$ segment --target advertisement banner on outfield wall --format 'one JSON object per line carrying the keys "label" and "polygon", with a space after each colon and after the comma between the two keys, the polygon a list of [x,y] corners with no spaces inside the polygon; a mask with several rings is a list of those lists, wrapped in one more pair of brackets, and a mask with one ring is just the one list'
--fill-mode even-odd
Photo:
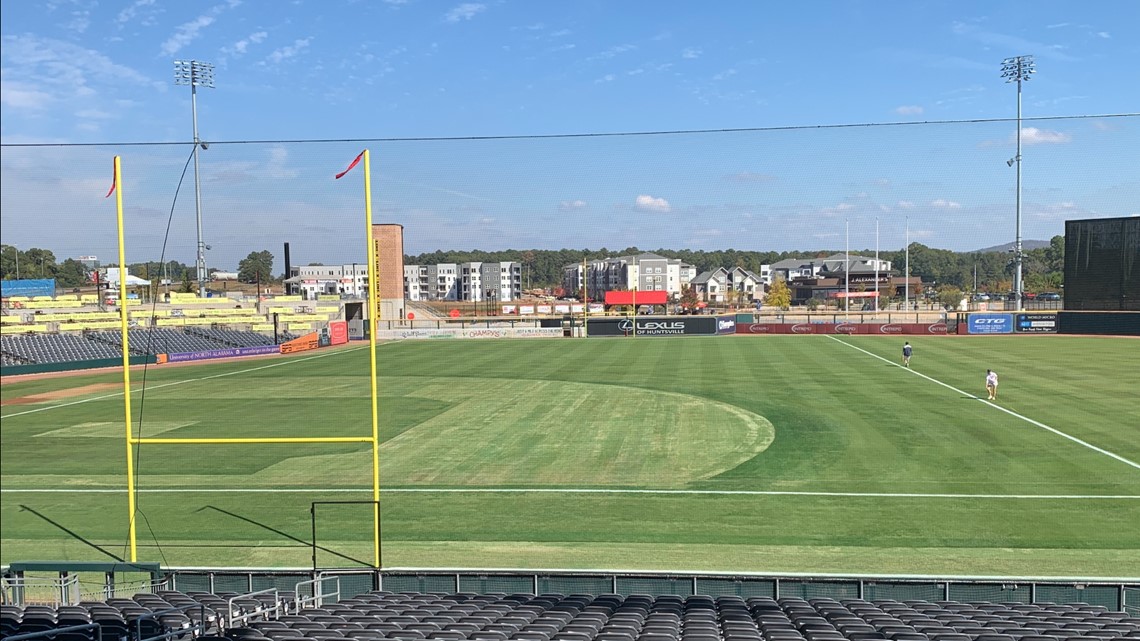
{"label": "advertisement banner on outfield wall", "polygon": [[731,334],[735,333],[737,324],[735,316],[722,316],[717,318],[717,334]]}
{"label": "advertisement banner on outfield wall", "polygon": [[280,345],[280,352],[283,354],[288,354],[314,350],[320,346],[319,342],[320,336],[317,332],[313,332],[289,341]]}
{"label": "advertisement banner on outfield wall", "polygon": [[1008,334],[1014,332],[1013,314],[985,313],[979,314],[970,314],[967,323],[968,333],[972,335],[997,334]]}
{"label": "advertisement banner on outfield wall", "polygon": [[329,338],[329,344],[334,346],[348,343],[349,338],[348,331],[348,325],[347,321],[330,321],[327,326]]}
{"label": "advertisement banner on outfield wall", "polygon": [[717,335],[719,318],[710,316],[704,317],[685,316],[673,317],[651,316],[653,317],[599,318],[588,318],[587,334],[591,337],[600,336],[640,336]]}
{"label": "advertisement banner on outfield wall", "polygon": [[202,360],[260,355],[281,353],[280,346],[275,345],[256,346],[182,353],[175,353],[160,355],[157,362],[162,363],[172,363]]}
{"label": "advertisement banner on outfield wall", "polygon": [[1054,312],[1050,313],[1022,313],[1016,315],[1016,321],[1014,327],[1014,331],[1018,333],[1056,333],[1058,330],[1058,314]]}
{"label": "advertisement banner on outfield wall", "polygon": [[943,323],[738,323],[736,333],[759,335],[768,334],[833,334],[884,335],[947,335],[947,325]]}

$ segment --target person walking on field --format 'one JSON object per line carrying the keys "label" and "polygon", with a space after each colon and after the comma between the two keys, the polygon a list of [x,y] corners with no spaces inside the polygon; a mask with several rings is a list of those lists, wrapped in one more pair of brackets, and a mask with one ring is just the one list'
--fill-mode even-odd
{"label": "person walking on field", "polygon": [[912,348],[909,342],[904,342],[904,345],[902,349],[903,359],[903,366],[909,368],[909,364],[912,353]]}
{"label": "person walking on field", "polygon": [[998,378],[997,373],[991,370],[987,370],[986,383],[986,387],[989,400],[996,400],[998,384]]}

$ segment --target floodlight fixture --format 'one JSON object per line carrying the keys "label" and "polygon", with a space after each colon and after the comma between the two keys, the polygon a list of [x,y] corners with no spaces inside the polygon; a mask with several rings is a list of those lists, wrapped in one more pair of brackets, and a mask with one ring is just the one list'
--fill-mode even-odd
{"label": "floodlight fixture", "polygon": [[1017,309],[1021,309],[1023,297],[1022,209],[1021,205],[1022,195],[1021,177],[1022,155],[1021,149],[1022,121],[1022,83],[1029,80],[1032,74],[1036,73],[1035,63],[1032,55],[1022,55],[1004,59],[1002,62],[1001,75],[1008,83],[1017,82],[1017,108],[1016,155],[1006,163],[1010,166],[1016,165],[1016,233],[1014,250],[1015,256],[1015,270],[1014,287]]}
{"label": "floodlight fixture", "polygon": [[214,88],[214,64],[193,60],[174,60],[174,79],[176,85],[187,85],[191,87],[192,104],[193,148],[197,242],[196,267],[199,297],[207,297],[206,287],[207,273],[205,254],[207,247],[203,241],[200,180],[198,154],[200,146],[202,150],[208,149],[208,144],[199,138],[197,125],[196,92],[198,87]]}

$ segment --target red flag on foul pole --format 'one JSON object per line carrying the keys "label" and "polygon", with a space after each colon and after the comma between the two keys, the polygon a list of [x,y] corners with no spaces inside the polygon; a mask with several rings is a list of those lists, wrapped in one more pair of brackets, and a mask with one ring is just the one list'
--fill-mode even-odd
{"label": "red flag on foul pole", "polygon": [[113,172],[113,177],[112,184],[109,190],[105,196],[105,198],[110,197],[114,192],[117,186],[115,174]]}
{"label": "red flag on foul pole", "polygon": [[335,175],[335,179],[339,179],[351,171],[361,160],[363,158],[364,152],[362,151],[348,166],[345,170]]}

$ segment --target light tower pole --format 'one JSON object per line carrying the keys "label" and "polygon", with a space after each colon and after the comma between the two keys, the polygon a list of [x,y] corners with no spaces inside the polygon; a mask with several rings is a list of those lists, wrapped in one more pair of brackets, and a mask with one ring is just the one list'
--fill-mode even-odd
{"label": "light tower pole", "polygon": [[1017,82],[1017,115],[1016,156],[1006,164],[1016,164],[1016,232],[1014,252],[1015,271],[1014,284],[1014,292],[1017,310],[1022,309],[1023,289],[1023,263],[1021,202],[1022,188],[1021,184],[1022,170],[1021,166],[1022,160],[1021,140],[1022,124],[1022,83],[1029,80],[1035,69],[1035,64],[1031,54],[1004,59],[1002,63],[1002,76],[1008,83]]}
{"label": "light tower pole", "polygon": [[199,147],[206,149],[206,144],[201,142],[198,134],[196,104],[196,91],[198,86],[214,88],[214,68],[212,64],[193,60],[187,61],[175,60],[175,85],[189,85],[191,89],[192,103],[193,149],[197,242],[196,266],[199,297],[205,297],[207,272],[205,256],[206,245],[203,239],[200,180],[199,173]]}

